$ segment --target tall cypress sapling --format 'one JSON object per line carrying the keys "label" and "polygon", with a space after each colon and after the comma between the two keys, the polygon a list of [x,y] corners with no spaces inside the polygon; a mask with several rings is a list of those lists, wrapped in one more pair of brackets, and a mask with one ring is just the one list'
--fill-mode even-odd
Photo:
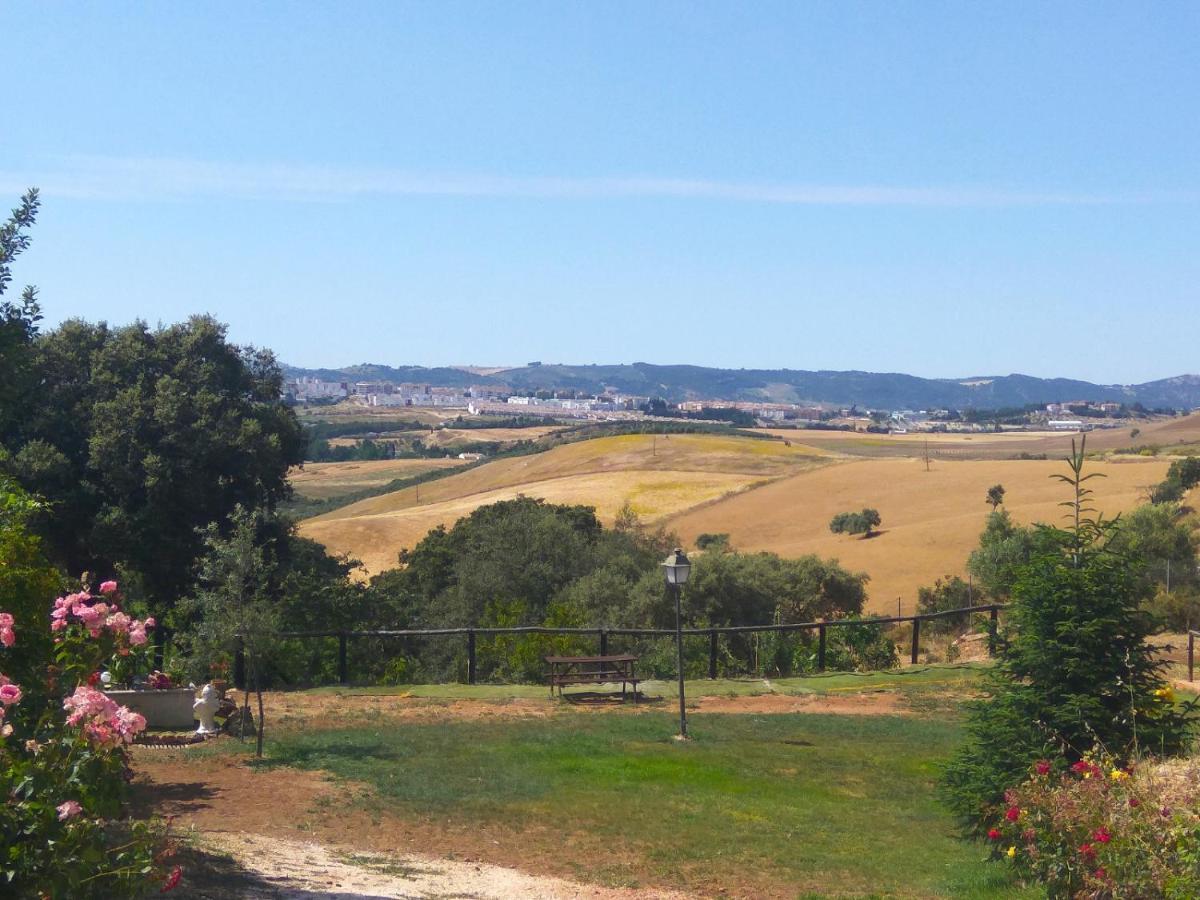
{"label": "tall cypress sapling", "polygon": [[1037,525],[1031,557],[1018,571],[996,664],[989,676],[989,698],[972,704],[967,715],[967,741],[945,770],[942,791],[951,808],[975,828],[986,827],[994,818],[1006,790],[1024,780],[1034,762],[1045,757],[1070,764],[1098,745],[1117,760],[1128,760],[1142,753],[1173,754],[1184,749],[1188,736],[1187,714],[1170,704],[1162,675],[1166,662],[1157,658],[1148,640],[1156,623],[1142,608],[1145,590],[1136,561],[1110,548],[1121,522],[1094,515],[1086,482],[1097,475],[1084,475],[1084,445],[1072,446],[1069,475],[1055,476],[1070,486],[1074,496],[1068,501],[1070,528]]}

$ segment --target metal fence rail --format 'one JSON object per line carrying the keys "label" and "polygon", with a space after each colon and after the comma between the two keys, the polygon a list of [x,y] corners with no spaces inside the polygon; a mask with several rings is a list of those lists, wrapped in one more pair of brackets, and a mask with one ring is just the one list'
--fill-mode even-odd
{"label": "metal fence rail", "polygon": [[[422,629],[370,630],[321,630],[280,632],[280,637],[289,639],[338,638],[338,679],[341,684],[349,684],[348,659],[348,642],[356,638],[391,638],[465,636],[467,656],[467,684],[476,684],[476,640],[478,636],[517,635],[577,636],[588,635],[596,637],[599,655],[607,655],[610,636],[643,637],[670,637],[676,634],[672,629],[587,627],[514,626],[510,627],[466,627]],[[989,651],[995,650],[999,611],[1005,608],[1006,604],[987,604],[931,613],[861,619],[838,619],[782,624],[742,626],[719,626],[682,629],[684,636],[709,636],[708,678],[716,679],[720,636],[761,633],[818,632],[817,671],[825,671],[827,630],[831,628],[912,623],[911,663],[918,663],[921,622],[974,613],[989,613]],[[234,682],[239,688],[245,685],[245,668],[244,655],[240,647],[235,658]],[[1190,632],[1189,637],[1189,676],[1190,680],[1193,637],[1200,632]]]}

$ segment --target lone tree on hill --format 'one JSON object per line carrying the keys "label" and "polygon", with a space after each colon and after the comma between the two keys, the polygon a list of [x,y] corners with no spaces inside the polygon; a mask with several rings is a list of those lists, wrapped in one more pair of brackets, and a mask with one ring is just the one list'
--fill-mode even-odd
{"label": "lone tree on hill", "polygon": [[877,510],[870,508],[865,508],[859,512],[843,512],[834,516],[829,525],[832,533],[861,534],[864,539],[871,536],[874,528],[881,524],[881,517]]}
{"label": "lone tree on hill", "polygon": [[1003,503],[1006,491],[1002,484],[996,484],[989,488],[987,492],[986,502],[992,506],[993,511],[997,510],[999,506]]}

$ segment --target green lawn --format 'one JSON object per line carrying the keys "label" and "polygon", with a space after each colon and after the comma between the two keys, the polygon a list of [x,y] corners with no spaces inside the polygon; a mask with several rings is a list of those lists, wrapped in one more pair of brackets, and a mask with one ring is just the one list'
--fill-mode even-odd
{"label": "green lawn", "polygon": [[[986,848],[956,839],[951,820],[932,794],[938,766],[960,739],[959,725],[942,717],[695,714],[691,720],[694,741],[683,745],[671,739],[676,721],[668,712],[596,712],[565,708],[547,718],[433,721],[413,720],[313,732],[278,731],[268,745],[271,762],[321,770],[375,786],[378,803],[405,816],[496,825],[525,832],[531,844],[552,841],[559,860],[574,862],[578,877],[618,884],[656,884],[714,891],[722,886],[737,895],[983,897],[1023,896],[1005,883],[1003,865],[985,862]],[[551,821],[569,833],[568,846],[542,826]]]}

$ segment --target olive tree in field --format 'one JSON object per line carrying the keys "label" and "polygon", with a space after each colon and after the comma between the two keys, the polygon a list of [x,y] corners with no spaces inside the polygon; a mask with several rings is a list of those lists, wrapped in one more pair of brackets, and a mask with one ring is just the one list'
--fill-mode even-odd
{"label": "olive tree in field", "polygon": [[833,517],[829,526],[832,533],[861,534],[865,540],[872,535],[875,528],[881,524],[881,518],[879,512],[872,508],[865,508],[858,512],[842,512]]}
{"label": "olive tree in field", "polygon": [[1002,484],[995,484],[987,490],[986,502],[992,506],[993,511],[997,510],[999,506],[1003,504],[1006,491]]}

